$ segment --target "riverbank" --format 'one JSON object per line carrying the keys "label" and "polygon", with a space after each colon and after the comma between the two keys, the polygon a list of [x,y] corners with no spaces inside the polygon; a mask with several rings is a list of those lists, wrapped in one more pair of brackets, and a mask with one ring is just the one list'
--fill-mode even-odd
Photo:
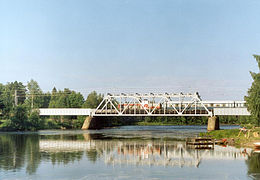
{"label": "riverbank", "polygon": [[254,143],[256,142],[260,142],[260,127],[256,127],[258,128],[245,129],[247,130],[243,131],[239,129],[234,129],[218,130],[204,133],[200,133],[200,136],[210,136],[215,139],[217,140],[221,140],[225,144],[232,145],[238,147],[247,147],[254,148]]}

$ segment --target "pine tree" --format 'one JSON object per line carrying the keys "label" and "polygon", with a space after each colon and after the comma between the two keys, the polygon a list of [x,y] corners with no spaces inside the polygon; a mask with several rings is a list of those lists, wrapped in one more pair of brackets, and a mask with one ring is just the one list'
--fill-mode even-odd
{"label": "pine tree", "polygon": [[52,89],[50,103],[49,104],[49,108],[55,108],[56,107],[57,95],[57,90],[55,87]]}

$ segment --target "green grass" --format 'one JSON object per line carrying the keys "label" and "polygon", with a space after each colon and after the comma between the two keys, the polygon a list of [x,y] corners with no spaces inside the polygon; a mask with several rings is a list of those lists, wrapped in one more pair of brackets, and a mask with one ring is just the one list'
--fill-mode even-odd
{"label": "green grass", "polygon": [[229,129],[227,130],[218,130],[205,133],[200,133],[200,136],[205,136],[209,135],[216,139],[229,138],[234,138],[238,135],[239,131],[239,129]]}
{"label": "green grass", "polygon": [[235,143],[234,145],[237,146],[247,146],[251,143],[255,141],[259,141],[260,139],[260,137],[255,137],[253,136],[253,132],[257,132],[260,133],[260,128],[254,128],[256,129],[251,129],[249,138],[248,139],[248,134],[247,132],[245,137],[245,134],[241,132],[239,136],[238,135],[240,130],[239,129],[235,129],[219,130],[204,133],[200,133],[200,136],[210,136],[215,139],[234,139]]}

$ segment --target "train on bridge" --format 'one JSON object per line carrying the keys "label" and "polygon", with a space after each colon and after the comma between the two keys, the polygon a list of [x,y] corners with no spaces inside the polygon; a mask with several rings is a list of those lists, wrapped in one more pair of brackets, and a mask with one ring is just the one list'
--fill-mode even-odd
{"label": "train on bridge", "polygon": [[[164,107],[167,109],[172,109],[180,107],[179,102],[177,101],[169,101],[169,102],[164,104],[160,103],[158,104],[154,101],[149,101],[148,99],[144,99],[141,103],[128,103],[118,104],[117,107],[119,109],[126,109],[124,108],[132,109],[136,108],[141,109],[158,109],[156,110],[163,109]],[[245,108],[245,101],[202,101],[205,107],[206,107],[209,109],[218,108],[216,107],[225,108]],[[181,105],[182,109],[183,108],[188,104],[191,102],[182,102]],[[193,109],[195,109],[195,104],[192,104],[190,107]],[[200,108],[199,106],[198,109]]]}

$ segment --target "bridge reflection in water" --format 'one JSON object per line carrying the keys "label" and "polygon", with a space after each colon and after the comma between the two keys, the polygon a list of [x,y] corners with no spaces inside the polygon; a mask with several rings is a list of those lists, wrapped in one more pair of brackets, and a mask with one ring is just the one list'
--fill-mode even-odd
{"label": "bridge reflection in water", "polygon": [[[115,130],[107,131],[105,130],[101,132],[91,131],[89,134],[75,131],[43,131],[38,134],[16,133],[12,133],[0,134],[0,177],[4,179],[39,179],[41,172],[49,172],[44,174],[44,179],[53,179],[53,175],[62,177],[58,179],[79,179],[86,176],[92,179],[112,179],[119,176],[139,177],[139,174],[132,174],[138,172],[143,176],[153,177],[162,176],[172,180],[172,174],[176,177],[191,179],[196,175],[195,179],[202,177],[208,177],[205,179],[211,179],[212,175],[217,179],[225,179],[226,176],[231,177],[237,176],[246,179],[247,175],[256,179],[260,179],[260,153],[254,153],[249,149],[238,149],[231,147],[225,147],[215,146],[215,150],[201,150],[189,149],[184,142],[169,135],[157,137],[155,131],[149,131],[142,134],[145,131],[119,131]],[[76,168],[76,173],[73,172]],[[177,167],[184,167],[180,169]]]}
{"label": "bridge reflection in water", "polygon": [[232,147],[227,147],[215,146],[215,150],[201,150],[189,149],[183,141],[167,141],[153,140],[119,139],[101,139],[91,139],[89,134],[83,134],[85,140],[53,140],[41,139],[39,142],[39,147],[41,152],[47,152],[51,153],[60,152],[83,152],[94,151],[97,153],[97,157],[100,157],[106,164],[111,165],[117,165],[115,164],[124,165],[149,166],[173,166],[182,167],[187,166],[198,167],[205,160],[214,159],[223,160],[248,159],[247,153],[249,153],[253,150],[249,149],[239,149]]}

